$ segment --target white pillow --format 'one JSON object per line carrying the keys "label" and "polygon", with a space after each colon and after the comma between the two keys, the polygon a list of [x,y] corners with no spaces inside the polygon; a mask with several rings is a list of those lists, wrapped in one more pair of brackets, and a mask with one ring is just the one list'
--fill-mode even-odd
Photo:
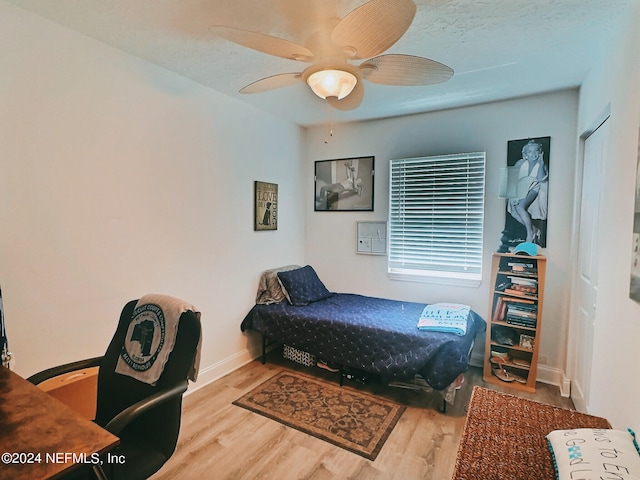
{"label": "white pillow", "polygon": [[586,480],[632,480],[640,480],[640,454],[633,430],[624,431],[607,429],[598,429],[584,428],[571,430],[556,430],[546,436],[555,464],[557,479]]}

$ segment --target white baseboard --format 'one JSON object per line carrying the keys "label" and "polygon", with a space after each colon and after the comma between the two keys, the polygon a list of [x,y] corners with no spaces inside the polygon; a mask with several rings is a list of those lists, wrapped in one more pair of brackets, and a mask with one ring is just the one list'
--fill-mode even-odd
{"label": "white baseboard", "polygon": [[564,371],[560,369],[554,368],[539,364],[537,371],[537,381],[556,386],[559,388],[562,397],[570,397],[571,387],[571,383],[569,378],[567,378]]}
{"label": "white baseboard", "polygon": [[[191,383],[188,390],[185,395],[189,394],[217,380],[252,361],[256,358],[250,354],[249,350],[246,349],[236,354],[199,371],[197,382]],[[558,387],[562,397],[570,397],[570,380],[565,375],[564,371],[544,365],[538,365],[537,380],[543,383],[553,385]],[[470,360],[471,366],[483,368],[484,360],[482,352],[477,352],[473,351]]]}
{"label": "white baseboard", "polygon": [[200,370],[198,374],[197,382],[191,383],[185,395],[192,393],[217,380],[237,369],[249,363],[256,358],[250,354],[249,350],[246,349],[212,365]]}

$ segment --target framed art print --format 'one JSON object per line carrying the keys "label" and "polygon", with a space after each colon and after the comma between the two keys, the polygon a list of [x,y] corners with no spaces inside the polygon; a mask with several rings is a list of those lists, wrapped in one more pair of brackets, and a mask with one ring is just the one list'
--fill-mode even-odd
{"label": "framed art print", "polygon": [[550,137],[540,137],[508,141],[507,148],[507,167],[503,172],[500,197],[507,198],[505,226],[503,233],[502,243],[507,247],[513,247],[523,242],[531,242],[543,247],[547,247],[547,223],[550,153]]}
{"label": "framed art print", "polygon": [[529,350],[533,350],[535,340],[534,336],[527,335],[525,334],[521,334],[519,340],[519,346],[525,349]]}
{"label": "framed art print", "polygon": [[314,174],[315,186],[314,211],[373,211],[374,187],[374,156],[316,161]]}
{"label": "framed art print", "polygon": [[255,204],[254,209],[254,231],[271,230],[277,230],[278,216],[278,184],[256,181],[255,180],[254,191]]}

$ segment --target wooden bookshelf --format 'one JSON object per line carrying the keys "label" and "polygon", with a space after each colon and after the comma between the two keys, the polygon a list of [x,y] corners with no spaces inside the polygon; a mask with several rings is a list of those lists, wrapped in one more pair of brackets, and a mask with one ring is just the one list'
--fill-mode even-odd
{"label": "wooden bookshelf", "polygon": [[533,256],[504,253],[495,253],[492,259],[490,305],[486,336],[483,381],[530,392],[535,392],[539,348],[546,267],[546,259],[543,255]]}

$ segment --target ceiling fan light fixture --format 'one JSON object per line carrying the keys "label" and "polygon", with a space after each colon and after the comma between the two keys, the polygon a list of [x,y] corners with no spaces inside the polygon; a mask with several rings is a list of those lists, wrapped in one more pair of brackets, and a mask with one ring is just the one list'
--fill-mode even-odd
{"label": "ceiling fan light fixture", "polygon": [[306,82],[314,93],[320,98],[325,99],[328,97],[335,97],[341,99],[347,96],[352,92],[356,85],[358,80],[356,76],[348,71],[337,69],[323,69],[313,73],[307,77]]}

